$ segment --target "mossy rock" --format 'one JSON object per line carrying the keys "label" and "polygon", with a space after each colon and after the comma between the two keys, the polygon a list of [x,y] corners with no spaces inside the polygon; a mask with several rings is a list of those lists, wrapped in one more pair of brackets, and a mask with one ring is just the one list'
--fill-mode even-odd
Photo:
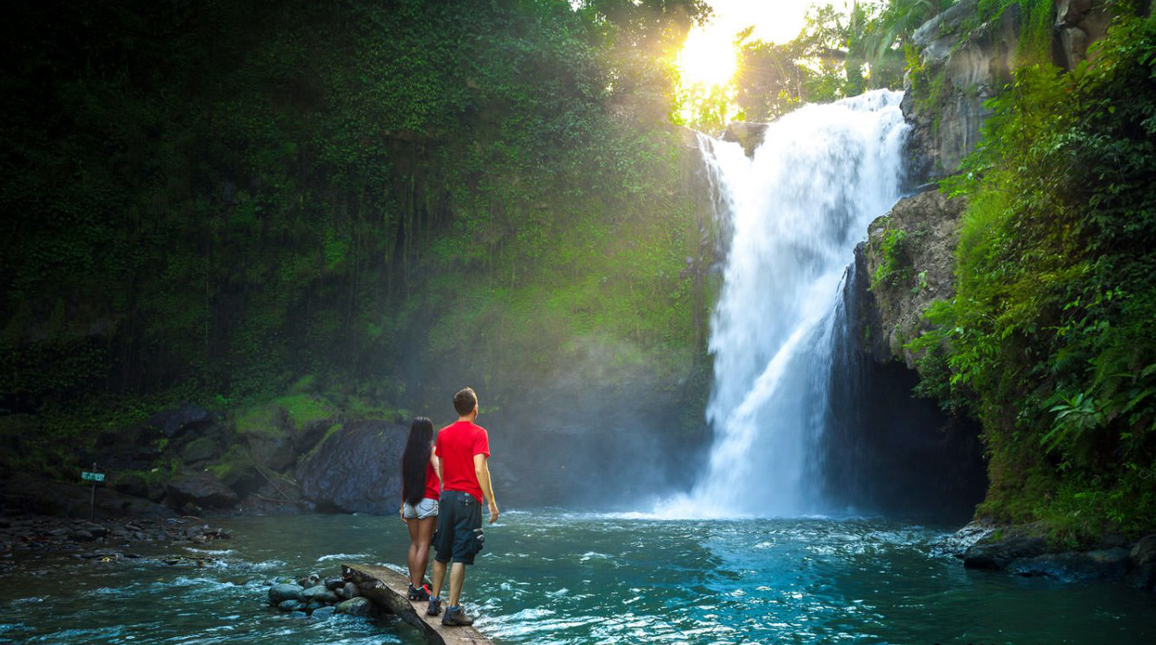
{"label": "mossy rock", "polygon": [[212,474],[226,486],[241,495],[254,491],[262,484],[263,478],[258,470],[258,465],[254,458],[246,447],[240,444],[232,444],[217,462],[208,466],[205,470]]}
{"label": "mossy rock", "polygon": [[206,436],[195,439],[186,445],[181,452],[181,457],[186,463],[193,464],[209,460],[221,453],[221,443],[214,437],[210,436]]}
{"label": "mossy rock", "polygon": [[250,408],[240,413],[236,420],[236,431],[246,440],[254,461],[274,471],[281,471],[293,465],[298,455],[311,449],[331,426],[339,415],[338,409],[327,400],[307,394],[295,394],[276,399]]}

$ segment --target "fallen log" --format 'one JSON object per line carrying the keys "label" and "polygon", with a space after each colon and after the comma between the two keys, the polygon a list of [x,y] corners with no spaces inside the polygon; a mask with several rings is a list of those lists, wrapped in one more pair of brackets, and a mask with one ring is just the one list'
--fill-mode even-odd
{"label": "fallen log", "polygon": [[382,566],[359,564],[341,564],[343,579],[355,583],[361,595],[381,608],[395,614],[421,632],[426,642],[431,645],[492,645],[491,641],[473,627],[448,627],[441,625],[440,617],[426,616],[426,602],[410,601],[407,596],[409,580],[402,574]]}

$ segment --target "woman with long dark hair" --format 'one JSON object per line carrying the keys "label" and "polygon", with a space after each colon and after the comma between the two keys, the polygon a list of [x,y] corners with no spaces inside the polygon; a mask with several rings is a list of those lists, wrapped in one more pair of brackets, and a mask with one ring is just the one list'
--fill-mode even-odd
{"label": "woman with long dark hair", "polygon": [[433,450],[433,423],[427,417],[418,417],[413,420],[402,460],[402,503],[399,513],[408,526],[410,541],[408,552],[408,565],[410,577],[408,596],[410,600],[429,600],[428,586],[424,584],[424,576],[428,561],[430,544],[436,523],[441,475],[439,461]]}

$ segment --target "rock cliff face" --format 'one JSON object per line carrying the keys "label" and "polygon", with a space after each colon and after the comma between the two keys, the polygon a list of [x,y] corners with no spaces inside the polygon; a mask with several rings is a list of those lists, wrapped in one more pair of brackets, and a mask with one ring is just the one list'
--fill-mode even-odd
{"label": "rock cliff face", "polygon": [[921,68],[909,71],[905,81],[905,96],[902,107],[913,127],[910,141],[912,177],[919,181],[951,174],[957,171],[963,157],[974,149],[979,140],[981,123],[991,114],[984,102],[996,95],[1010,77],[1015,66],[1021,27],[1021,12],[1018,5],[1012,5],[997,19],[976,26],[979,17],[978,0],[963,1],[928,21],[913,34],[913,41],[920,54]]}
{"label": "rock cliff face", "polygon": [[953,291],[954,250],[958,240],[960,216],[967,205],[961,200],[949,200],[937,191],[931,190],[899,201],[888,214],[875,220],[869,228],[868,240],[856,249],[856,285],[860,307],[855,325],[864,346],[877,361],[885,362],[895,357],[901,358],[909,368],[914,368],[916,357],[903,346],[928,328],[923,313],[931,302],[952,297]]}
{"label": "rock cliff face", "polygon": [[[902,108],[912,128],[908,144],[910,183],[920,184],[959,172],[961,160],[980,142],[982,124],[991,112],[983,103],[998,94],[1013,77],[1013,70],[1019,65],[1025,12],[1014,2],[999,15],[983,23],[977,0],[964,0],[923,24],[912,37],[919,54],[920,68],[908,71]],[[902,346],[927,328],[922,314],[934,300],[952,297],[959,220],[967,204],[947,200],[933,189],[899,201],[889,213],[872,223],[867,241],[856,249],[856,286],[860,305],[855,324],[872,356],[880,362],[898,358],[913,368],[916,357]],[[1112,14],[1107,0],[1056,0],[1051,19],[1051,59],[1058,67],[1070,70],[1087,58],[1089,46],[1104,36]]]}

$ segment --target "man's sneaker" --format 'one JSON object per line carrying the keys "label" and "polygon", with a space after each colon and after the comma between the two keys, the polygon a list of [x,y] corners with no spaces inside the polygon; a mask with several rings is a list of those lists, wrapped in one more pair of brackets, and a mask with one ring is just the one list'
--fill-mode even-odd
{"label": "man's sneaker", "polygon": [[424,585],[416,588],[410,583],[408,590],[408,599],[412,601],[426,601],[430,599],[430,595],[428,585]]}
{"label": "man's sneaker", "polygon": [[447,607],[446,612],[441,621],[443,626],[468,626],[473,624],[474,620],[473,618],[465,614],[461,607]]}
{"label": "man's sneaker", "polygon": [[427,609],[426,614],[430,616],[438,616],[441,612],[441,598],[438,596],[431,596],[429,599],[429,603]]}

